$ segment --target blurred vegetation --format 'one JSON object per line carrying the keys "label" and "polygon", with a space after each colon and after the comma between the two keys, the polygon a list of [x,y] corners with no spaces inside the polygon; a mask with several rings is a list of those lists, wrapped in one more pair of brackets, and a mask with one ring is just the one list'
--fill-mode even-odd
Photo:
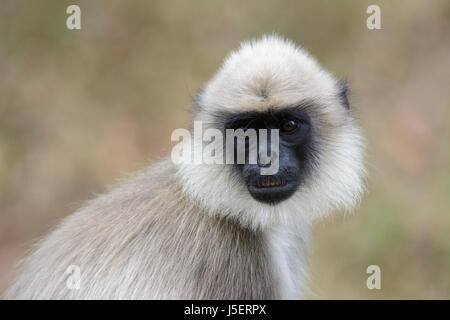
{"label": "blurred vegetation", "polygon": [[[0,293],[14,278],[13,266],[36,238],[43,235],[62,218],[71,213],[81,201],[92,197],[127,172],[137,170],[170,150],[170,134],[173,129],[185,126],[192,97],[217,68],[226,54],[243,40],[266,33],[276,32],[292,39],[306,48],[327,68],[350,83],[352,107],[367,136],[370,176],[367,195],[356,215],[340,216],[318,224],[311,265],[311,298],[407,298],[450,298],[450,73],[450,2],[445,0],[419,1],[236,1],[201,0],[181,1],[15,1],[2,1],[0,12]],[[79,4],[82,11],[82,29],[71,31],[65,27],[66,9],[69,4]],[[366,267],[372,264],[380,265],[382,275],[382,290],[366,289]],[[366,7],[377,3],[381,8],[382,30],[367,30],[366,25]]]}

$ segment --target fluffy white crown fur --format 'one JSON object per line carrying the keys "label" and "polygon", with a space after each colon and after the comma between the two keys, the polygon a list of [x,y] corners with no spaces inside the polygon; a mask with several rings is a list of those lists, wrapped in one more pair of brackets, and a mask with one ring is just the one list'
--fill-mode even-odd
{"label": "fluffy white crown fur", "polygon": [[340,94],[341,86],[336,79],[322,68],[313,57],[290,41],[277,36],[265,36],[260,39],[242,43],[239,49],[228,56],[219,70],[202,91],[197,100],[199,110],[195,120],[202,120],[205,128],[214,123],[213,115],[217,112],[232,111],[252,111],[291,106],[304,101],[313,101],[316,109],[312,118],[312,125],[317,135],[321,136],[318,163],[309,177],[292,197],[276,205],[260,203],[251,197],[245,185],[237,177],[232,175],[230,165],[210,165],[180,164],[178,172],[185,192],[213,214],[220,214],[237,220],[244,225],[256,229],[279,225],[308,224],[336,209],[349,210],[358,202],[363,190],[363,180],[365,173],[363,161],[363,140],[358,127],[354,122],[349,111],[343,104]]}

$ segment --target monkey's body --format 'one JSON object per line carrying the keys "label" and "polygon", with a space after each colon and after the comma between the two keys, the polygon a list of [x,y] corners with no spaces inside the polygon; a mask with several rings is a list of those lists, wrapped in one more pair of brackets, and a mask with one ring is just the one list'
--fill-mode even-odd
{"label": "monkey's body", "polygon": [[[224,132],[230,129],[248,132],[263,129],[275,130],[279,139],[277,156],[268,162],[221,164],[163,162],[148,169],[109,193],[92,201],[68,218],[47,238],[38,244],[35,252],[25,261],[23,272],[6,297],[11,298],[160,299],[170,298],[199,299],[293,299],[303,297],[306,282],[305,271],[313,222],[336,209],[352,209],[362,195],[364,171],[362,138],[349,108],[345,87],[330,74],[321,68],[314,58],[290,42],[273,35],[256,41],[244,43],[226,59],[222,67],[197,96],[195,120],[201,122],[204,129]],[[67,279],[72,276],[66,272],[71,265],[79,268],[81,278],[79,290],[67,285]],[[277,171],[269,175],[262,174],[262,168],[276,163]],[[219,146],[217,155],[224,149],[219,138],[210,143]],[[243,142],[240,151],[248,152],[250,148]]]}
{"label": "monkey's body", "polygon": [[[68,218],[52,233],[38,244],[38,248],[27,260],[22,274],[5,298],[28,299],[260,299],[301,298],[301,287],[295,293],[290,289],[288,297],[281,291],[279,277],[286,277],[287,270],[277,265],[272,256],[270,240],[275,240],[266,232],[250,230],[229,219],[218,217],[205,211],[186,199],[175,174],[176,169],[170,161],[165,161],[148,169],[112,191],[94,200]],[[79,267],[81,279],[79,289],[72,288],[66,283],[71,276],[67,271],[70,265]],[[298,241],[292,251],[306,250],[306,243],[301,240],[302,235],[297,233]],[[302,266],[295,263],[297,273]],[[310,236],[305,234],[305,242]]]}

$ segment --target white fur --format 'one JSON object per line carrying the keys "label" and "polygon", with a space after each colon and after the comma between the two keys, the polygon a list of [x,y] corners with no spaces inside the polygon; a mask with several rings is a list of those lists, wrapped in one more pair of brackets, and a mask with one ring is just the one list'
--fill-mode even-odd
{"label": "white fur", "polygon": [[301,230],[296,226],[275,227],[269,228],[265,231],[266,239],[273,266],[274,273],[279,285],[280,295],[281,299],[303,299],[307,292],[307,275],[308,263],[307,259],[312,238],[312,225],[305,224]]}

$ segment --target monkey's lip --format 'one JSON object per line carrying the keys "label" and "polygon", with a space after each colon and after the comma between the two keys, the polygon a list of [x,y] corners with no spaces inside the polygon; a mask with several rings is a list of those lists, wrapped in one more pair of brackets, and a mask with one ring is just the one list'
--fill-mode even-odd
{"label": "monkey's lip", "polygon": [[281,180],[273,179],[259,179],[248,185],[247,187],[252,197],[256,200],[263,203],[271,204],[275,204],[287,199],[294,193],[298,186],[298,183],[294,181]]}

